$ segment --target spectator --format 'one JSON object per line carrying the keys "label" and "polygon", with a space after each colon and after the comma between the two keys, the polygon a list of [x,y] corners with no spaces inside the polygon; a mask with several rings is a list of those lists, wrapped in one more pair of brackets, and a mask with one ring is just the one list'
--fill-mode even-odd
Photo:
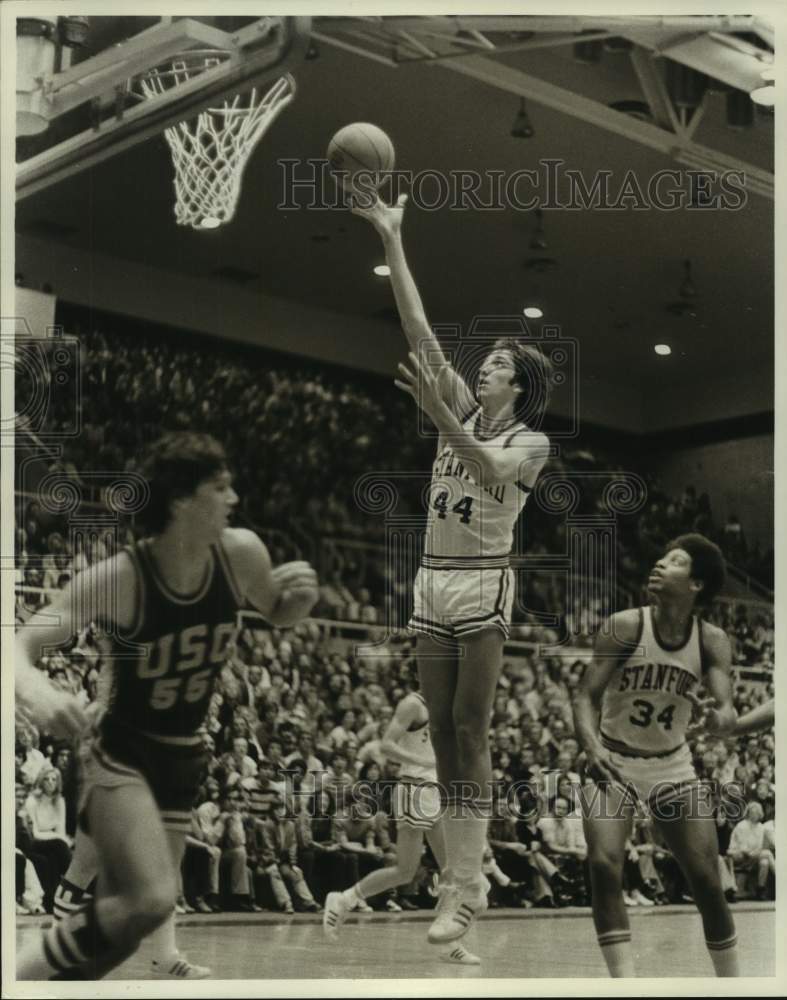
{"label": "spectator", "polygon": [[246,912],[252,912],[260,909],[253,903],[251,894],[252,886],[248,863],[249,857],[247,849],[246,803],[245,796],[241,788],[237,787],[230,790],[226,797],[223,811],[220,818],[222,831],[221,840],[222,853],[221,862],[229,887],[231,908]]}
{"label": "spectator", "polygon": [[232,741],[232,755],[235,767],[234,768],[242,779],[254,777],[257,773],[258,766],[248,752],[249,748],[248,740],[242,736],[237,736]]}
{"label": "spectator", "polygon": [[44,887],[44,905],[47,912],[52,912],[54,893],[58,881],[65,873],[70,862],[71,850],[65,824],[66,809],[62,791],[62,777],[56,768],[47,765],[39,771],[33,791],[29,794],[25,803],[25,813],[29,821],[34,851],[48,860],[51,871],[51,878]]}
{"label": "spectator", "polygon": [[584,838],[581,819],[575,814],[569,814],[569,801],[560,797],[554,799],[552,816],[544,816],[538,822],[538,828],[545,846],[545,853],[571,885],[573,898],[581,905],[587,905],[587,880],[585,871],[587,855],[587,846]]}
{"label": "spectator", "polygon": [[286,913],[294,912],[291,892],[295,897],[299,909],[308,912],[317,912],[319,908],[297,862],[298,846],[294,821],[288,819],[285,803],[278,803],[273,810],[273,816],[256,823],[259,848],[258,876],[264,872],[269,878],[272,890],[279,908]]}
{"label": "spectator", "polygon": [[16,784],[16,843],[15,847],[16,867],[16,914],[42,914],[46,912],[43,905],[45,893],[43,883],[49,887],[56,884],[48,858],[43,854],[37,852],[30,827],[30,821],[25,809],[27,790],[24,784]]}
{"label": "spectator", "polygon": [[323,899],[328,892],[343,890],[357,883],[359,876],[358,858],[355,853],[343,850],[337,837],[335,800],[328,791],[318,791],[311,801],[307,801],[301,813],[300,828],[300,839],[303,846],[314,850],[315,880],[309,884],[318,886],[318,898]]}
{"label": "spectator", "polygon": [[756,875],[757,899],[767,899],[769,894],[769,881],[775,874],[775,859],[763,822],[763,810],[759,803],[752,801],[747,807],[745,817],[733,828],[728,852],[736,872]]}
{"label": "spectator", "polygon": [[33,728],[26,726],[19,726],[16,735],[17,746],[22,755],[21,772],[22,779],[27,786],[31,788],[35,785],[40,772],[47,762],[45,756],[38,748],[38,735]]}

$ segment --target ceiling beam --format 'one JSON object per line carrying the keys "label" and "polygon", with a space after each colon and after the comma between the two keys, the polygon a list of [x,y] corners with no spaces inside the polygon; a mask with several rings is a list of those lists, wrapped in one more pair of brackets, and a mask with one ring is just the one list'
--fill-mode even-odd
{"label": "ceiling beam", "polygon": [[[369,19],[380,26],[417,32],[427,27],[442,34],[466,31],[519,33],[524,32],[580,32],[588,30],[606,30],[624,34],[625,30],[639,28],[697,33],[712,31],[730,33],[754,32],[765,38],[769,32],[773,37],[773,28],[764,19],[748,15],[640,15],[618,16],[518,15],[501,16],[462,15],[456,16],[431,16],[388,17]],[[344,17],[317,17],[320,31],[343,31],[355,19]]]}
{"label": "ceiling beam", "polygon": [[630,52],[631,60],[647,103],[650,107],[651,115],[658,126],[678,133],[681,128],[663,78],[654,62],[653,56],[646,50],[638,45]]}
{"label": "ceiling beam", "polygon": [[440,61],[436,65],[556,110],[632,140],[670,156],[679,162],[697,169],[740,172],[745,174],[745,187],[754,193],[773,198],[774,181],[773,174],[736,158],[694,143],[683,136],[616,111],[598,102],[482,56],[471,56],[463,59]]}

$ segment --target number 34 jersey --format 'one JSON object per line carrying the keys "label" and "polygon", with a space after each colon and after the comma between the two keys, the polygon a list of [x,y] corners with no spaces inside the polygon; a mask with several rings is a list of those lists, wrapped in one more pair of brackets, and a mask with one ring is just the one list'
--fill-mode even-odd
{"label": "number 34 jersey", "polygon": [[663,756],[675,750],[685,742],[686,729],[691,719],[692,705],[687,693],[694,690],[703,673],[702,623],[697,617],[691,617],[684,643],[672,648],[659,638],[652,607],[639,608],[640,622],[638,639],[632,646],[632,654],[616,668],[604,693],[601,712],[600,735],[604,746],[620,753],[638,756]]}
{"label": "number 34 jersey", "polygon": [[[449,440],[441,437],[432,472],[432,479],[428,493],[428,518],[422,566],[434,569],[491,569],[507,566],[513,543],[514,525],[533,487],[519,478],[515,481],[482,487],[476,482],[473,472],[455,453]],[[526,458],[523,446],[531,432],[522,422],[514,422],[488,439],[480,436],[480,409],[475,409],[463,422],[463,427],[472,433],[477,442],[490,449],[514,448],[523,451],[522,476],[526,477]]]}
{"label": "number 34 jersey", "polygon": [[137,580],[136,620],[129,631],[103,637],[101,644],[106,653],[99,680],[99,699],[103,704],[105,722],[117,721],[138,730],[161,736],[192,736],[204,721],[217,677],[225,662],[227,645],[236,630],[237,612],[243,602],[222,544],[213,546],[202,582],[192,595],[178,595],[168,587],[157,568],[147,539],[125,550],[135,565]]}

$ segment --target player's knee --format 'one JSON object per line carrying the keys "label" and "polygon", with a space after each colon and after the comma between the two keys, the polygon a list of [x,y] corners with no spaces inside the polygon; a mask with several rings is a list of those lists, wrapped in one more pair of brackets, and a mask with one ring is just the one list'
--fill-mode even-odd
{"label": "player's knee", "polygon": [[703,900],[714,900],[722,894],[721,883],[717,864],[710,865],[703,863],[694,867],[690,874],[690,882],[693,893],[697,902],[701,904]]}
{"label": "player's knee", "polygon": [[487,745],[486,725],[484,720],[473,714],[462,711],[455,714],[454,719],[455,736],[458,749],[465,753],[477,753],[486,749]]}
{"label": "player's knee", "polygon": [[622,888],[622,858],[608,851],[593,851],[589,857],[589,867],[594,884],[612,889]]}
{"label": "player's knee", "polygon": [[447,740],[453,741],[455,737],[453,718],[449,715],[448,716],[430,720],[430,724],[429,728],[431,740],[434,746],[441,744]]}
{"label": "player's knee", "polygon": [[775,862],[774,856],[770,850],[766,848],[761,850],[759,855],[759,859],[761,863],[765,863],[770,864]]}
{"label": "player's knee", "polygon": [[152,883],[140,887],[125,897],[125,935],[138,940],[149,934],[164,922],[171,914],[174,908],[176,893],[173,881],[171,886],[166,879],[159,883]]}

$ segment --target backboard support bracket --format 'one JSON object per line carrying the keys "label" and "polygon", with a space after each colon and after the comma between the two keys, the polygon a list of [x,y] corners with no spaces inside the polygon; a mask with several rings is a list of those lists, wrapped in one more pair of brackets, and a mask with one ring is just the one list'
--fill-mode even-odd
{"label": "backboard support bracket", "polygon": [[177,88],[125,110],[123,114],[79,134],[17,165],[16,180],[17,201],[62,181],[111,157],[224,100],[227,95],[267,83],[284,74],[305,55],[311,30],[311,17],[282,17],[274,44],[263,34],[266,18],[230,34],[188,18],[151,27],[133,38],[44,82],[50,93],[55,116],[101,96],[180,51],[199,46],[231,51],[231,57]]}

